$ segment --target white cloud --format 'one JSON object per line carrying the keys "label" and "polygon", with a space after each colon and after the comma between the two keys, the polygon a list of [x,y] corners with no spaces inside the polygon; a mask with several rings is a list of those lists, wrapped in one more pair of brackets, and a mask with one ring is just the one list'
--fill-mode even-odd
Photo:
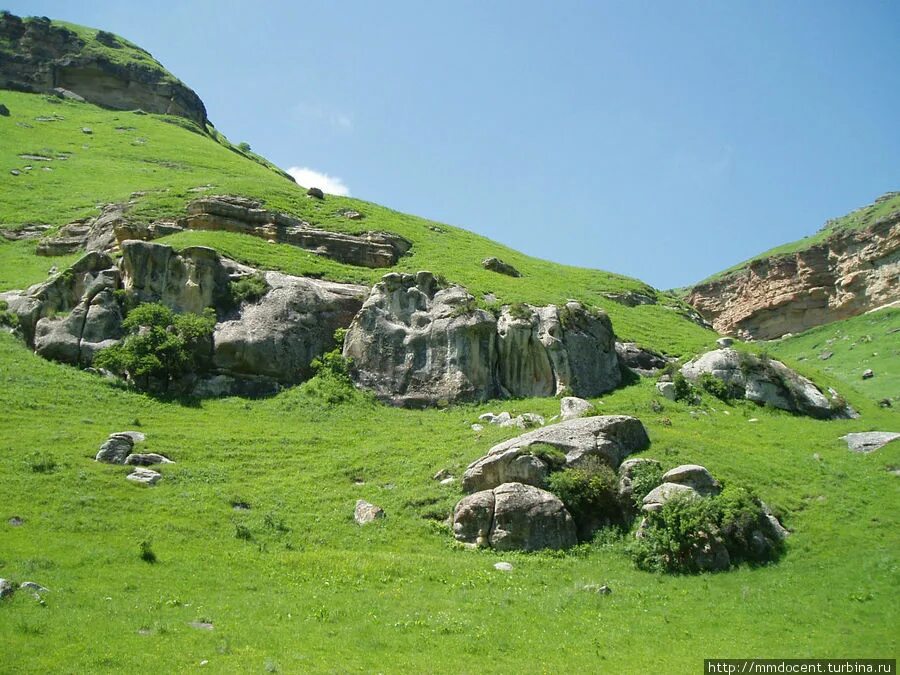
{"label": "white cloud", "polygon": [[295,167],[287,168],[287,172],[296,180],[298,184],[304,187],[318,187],[326,193],[339,196],[349,196],[350,192],[349,187],[345,184],[341,178],[328,175],[306,167]]}
{"label": "white cloud", "polygon": [[302,102],[295,105],[293,109],[294,115],[306,123],[314,123],[318,125],[323,125],[339,131],[348,132],[352,132],[354,124],[352,115],[341,110],[319,103]]}

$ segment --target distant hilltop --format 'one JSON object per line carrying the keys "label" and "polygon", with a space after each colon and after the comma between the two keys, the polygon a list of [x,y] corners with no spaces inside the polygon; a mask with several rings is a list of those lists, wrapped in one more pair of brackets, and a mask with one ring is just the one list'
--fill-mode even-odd
{"label": "distant hilltop", "polygon": [[205,106],[197,94],[172,75],[145,50],[111,33],[39,17],[22,18],[3,11],[0,15],[0,88],[10,89],[33,93],[44,93],[82,100],[108,108],[123,110],[141,109],[147,112],[182,116],[195,122],[205,129],[207,118]]}

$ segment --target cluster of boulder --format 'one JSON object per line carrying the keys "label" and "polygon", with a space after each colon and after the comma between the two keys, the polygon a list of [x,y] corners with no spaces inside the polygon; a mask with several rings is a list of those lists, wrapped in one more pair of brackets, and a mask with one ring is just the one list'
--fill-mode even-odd
{"label": "cluster of boulder", "polygon": [[376,284],[346,333],[343,354],[352,360],[357,381],[386,401],[403,406],[421,406],[460,401],[478,401],[506,397],[552,396],[567,390],[579,396],[595,396],[614,389],[622,379],[611,322],[605,314],[593,312],[574,301],[562,306],[506,305],[498,316],[477,307],[475,300],[462,286],[442,286],[429,271],[414,275],[390,273]]}
{"label": "cluster of boulder", "polygon": [[561,500],[546,489],[547,479],[552,471],[583,466],[590,462],[602,462],[617,470],[624,458],[649,447],[649,439],[640,420],[626,416],[594,416],[569,420],[540,428],[494,446],[487,454],[469,465],[462,478],[463,489],[468,493],[454,508],[452,523],[455,538],[463,543],[503,550],[535,550],[545,548],[563,549],[578,543],[578,533],[574,519]]}
{"label": "cluster of boulder", "polygon": [[0,600],[12,597],[18,591],[30,591],[39,603],[44,604],[41,595],[50,591],[38,583],[31,581],[26,581],[17,585],[11,581],[0,577]]}
{"label": "cluster of boulder", "polygon": [[174,462],[163,455],[156,453],[134,453],[135,444],[144,442],[147,438],[142,432],[132,431],[114,432],[101,446],[94,461],[112,464],[127,465],[136,467],[125,477],[129,480],[136,483],[148,485],[155,485],[162,477],[160,473],[145,467],[162,464],[173,464]]}

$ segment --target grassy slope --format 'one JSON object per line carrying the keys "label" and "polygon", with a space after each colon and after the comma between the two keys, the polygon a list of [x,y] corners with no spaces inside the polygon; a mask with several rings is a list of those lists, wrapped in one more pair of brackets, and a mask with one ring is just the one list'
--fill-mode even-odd
{"label": "grassy slope", "polygon": [[[92,105],[12,92],[1,92],[0,99],[12,110],[9,118],[0,117],[0,226],[13,227],[34,221],[58,225],[93,214],[105,203],[126,201],[134,191],[144,192],[133,212],[146,220],[183,215],[185,203],[203,194],[239,194],[262,199],[270,208],[290,212],[322,227],[340,231],[382,230],[396,232],[415,242],[412,251],[395,269],[412,272],[427,268],[467,287],[477,297],[491,291],[503,302],[551,303],[574,298],[607,310],[619,335],[676,354],[687,354],[712,343],[714,335],[680,318],[674,310],[679,302],[661,295],[661,305],[629,309],[607,299],[601,293],[633,290],[647,293],[649,287],[637,280],[600,271],[564,266],[530,257],[470,232],[401,213],[375,204],[354,199],[329,196],[323,203],[306,197],[303,189],[271,170],[200,133],[191,132],[192,124],[182,119],[99,109]],[[374,284],[387,270],[370,270],[336,263],[289,246],[270,245],[249,236],[191,231],[171,238],[173,245],[206,244],[244,262],[300,274],[316,274],[335,280]],[[479,263],[487,256],[497,256],[517,267],[525,277],[515,279],[484,270]],[[22,247],[11,249],[0,243],[0,267],[10,266],[9,255],[21,256]],[[363,221],[350,221],[339,213],[348,207],[366,214]],[[23,274],[21,280],[0,287],[21,286],[41,279]],[[22,154],[50,157],[50,161],[23,159]],[[49,123],[34,118],[61,117]],[[9,174],[14,168],[22,172],[18,177]],[[210,186],[203,193],[191,190]],[[81,133],[84,126],[94,133]]]}
{"label": "grassy slope", "polygon": [[[838,379],[842,391],[855,391],[873,401],[890,398],[896,403],[900,399],[900,309],[888,308],[880,311],[817,327],[786,339],[767,343],[765,347],[774,356],[791,360],[795,362],[806,361]],[[862,374],[866,369],[872,369],[876,376],[863,381]],[[819,356],[828,352],[833,355],[826,360],[819,360]]]}
{"label": "grassy slope", "polygon": [[[0,643],[4,644],[3,672],[70,670],[181,671],[208,659],[216,671],[238,672],[277,667],[286,672],[402,670],[421,672],[640,672],[697,672],[706,656],[887,657],[897,654],[897,552],[900,548],[897,478],[885,469],[900,464],[900,443],[866,456],[851,454],[837,437],[851,430],[897,427],[897,415],[851,397],[865,415],[854,421],[816,422],[741,403],[730,407],[715,401],[695,418],[684,405],[664,402],[662,413],[651,412],[652,383],[644,382],[603,398],[602,411],[639,415],[649,429],[653,445],[647,454],[670,464],[701,462],[722,479],[753,485],[794,530],[785,559],[775,566],[694,577],[665,577],[634,571],[619,542],[589,546],[566,554],[503,555],[458,549],[439,522],[459,496],[458,488],[439,487],[429,476],[447,466],[457,471],[513,431],[492,427],[477,435],[468,427],[487,406],[418,411],[384,408],[359,395],[340,405],[329,405],[318,380],[264,401],[218,400],[187,408],[123,391],[76,369],[41,361],[8,335],[0,335],[0,484],[4,485],[0,577],[38,581],[52,589],[43,608],[24,592],[0,606]],[[147,449],[169,454],[179,463],[163,469],[164,481],[149,490],[126,483],[124,468],[97,464],[90,459],[108,432],[137,426],[148,435]],[[362,529],[350,518],[357,497],[384,505],[388,519]],[[559,403],[551,398],[504,403],[504,409],[552,414]],[[32,452],[50,455],[59,465],[51,474],[32,470]],[[138,543],[149,538],[160,561],[153,566],[138,559]],[[585,583],[609,584],[613,595],[599,596],[578,590]],[[495,561],[510,560],[516,569],[508,575],[492,570]],[[235,512],[229,504],[235,497],[254,505],[250,512]],[[211,633],[189,627],[194,620],[212,621]],[[248,528],[252,539],[237,538],[237,525]],[[13,515],[26,519],[20,528],[5,523]]]}
{"label": "grassy slope", "polygon": [[[900,209],[900,192],[894,196],[880,203],[874,203],[856,210],[844,216],[830,220],[816,233],[796,241],[780,245],[721,271],[701,281],[697,285],[707,283],[726,276],[745,268],[755,261],[801,251],[822,242],[834,234],[843,230],[852,230],[861,229],[870,225],[879,219],[895,211]],[[679,289],[684,294],[690,291],[690,287]]]}

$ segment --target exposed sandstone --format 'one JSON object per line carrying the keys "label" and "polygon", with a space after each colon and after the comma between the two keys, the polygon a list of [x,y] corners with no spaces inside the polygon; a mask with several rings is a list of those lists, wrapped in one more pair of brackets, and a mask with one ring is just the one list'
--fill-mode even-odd
{"label": "exposed sandstone", "polygon": [[884,305],[900,301],[900,209],[896,209],[863,229],[839,231],[824,241],[801,251],[754,261],[735,273],[695,286],[687,299],[720,333],[755,339],[773,339],[788,333],[798,333],[818,325],[855,316]]}

